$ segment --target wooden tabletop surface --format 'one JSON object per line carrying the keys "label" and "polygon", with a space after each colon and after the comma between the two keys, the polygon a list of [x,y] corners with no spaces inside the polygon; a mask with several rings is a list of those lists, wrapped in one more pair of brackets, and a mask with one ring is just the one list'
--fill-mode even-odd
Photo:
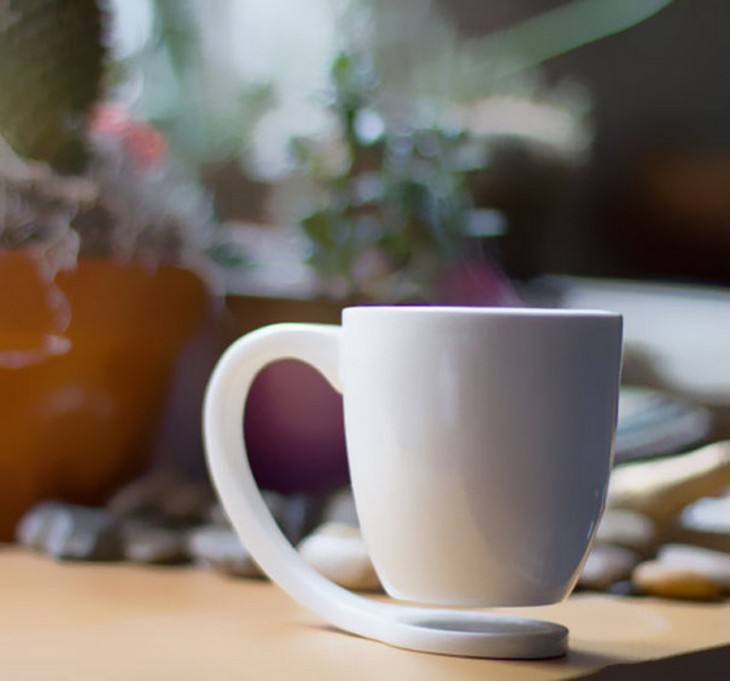
{"label": "wooden tabletop surface", "polygon": [[524,662],[465,659],[405,651],[342,633],[325,625],[268,582],[235,580],[190,567],[158,568],[108,564],[58,563],[8,546],[0,548],[0,676],[3,680],[64,681],[149,680],[161,681],[269,679],[368,680],[503,679],[524,681],[578,677],[606,668],[599,678],[626,678],[631,669],[643,670],[641,678],[652,678],[639,663],[676,656],[676,668],[692,664],[693,678],[722,678],[699,674],[708,665],[730,667],[730,603],[694,604],[648,599],[576,594],[563,604],[541,608],[519,609],[519,613],[560,622],[571,628],[569,656],[560,660]]}

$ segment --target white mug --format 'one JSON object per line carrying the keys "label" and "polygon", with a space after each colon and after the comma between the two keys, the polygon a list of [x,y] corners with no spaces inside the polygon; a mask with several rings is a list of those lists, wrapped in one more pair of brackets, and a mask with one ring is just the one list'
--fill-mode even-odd
{"label": "white mug", "polygon": [[[475,614],[453,608],[542,605],[563,600],[574,587],[603,510],[612,460],[622,346],[622,317],[610,312],[523,308],[357,307],[344,309],[342,325],[279,324],[254,331],[235,342],[222,357],[211,377],[205,403],[205,435],[209,469],[224,507],[246,547],[267,574],[297,600],[341,628],[399,646],[444,653],[500,657],[541,657],[564,652],[568,630],[548,623]],[[282,358],[297,358],[317,368],[343,396],[348,457],[354,497],[363,535],[377,573],[387,593],[398,600],[451,608],[447,610],[374,602],[335,586],[308,567],[284,538],[266,508],[247,463],[241,420],[247,392],[259,369]]]}

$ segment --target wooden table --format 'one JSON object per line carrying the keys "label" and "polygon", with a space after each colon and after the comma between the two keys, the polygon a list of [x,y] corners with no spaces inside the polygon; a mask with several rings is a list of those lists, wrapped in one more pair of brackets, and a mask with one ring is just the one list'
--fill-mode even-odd
{"label": "wooden table", "polygon": [[511,679],[523,681],[578,677],[602,670],[595,679],[609,679],[726,678],[730,664],[730,603],[698,604],[592,595],[575,595],[560,605],[518,611],[563,623],[571,629],[570,653],[562,660],[524,662],[466,659],[410,652],[351,636],[327,627],[268,582],[233,580],[190,567],[158,568],[108,564],[57,563],[8,546],[0,548],[0,677],[3,681],[210,680],[277,679],[360,680]]}

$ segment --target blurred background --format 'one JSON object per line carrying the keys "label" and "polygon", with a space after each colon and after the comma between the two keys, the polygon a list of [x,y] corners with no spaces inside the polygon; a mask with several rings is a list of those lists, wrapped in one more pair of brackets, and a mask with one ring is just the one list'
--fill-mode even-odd
{"label": "blurred background", "polygon": [[[205,380],[225,344],[244,332],[274,321],[338,322],[341,306],[354,303],[571,306],[613,309],[625,313],[626,353],[617,453],[626,459],[674,453],[730,432],[730,268],[730,95],[725,84],[730,52],[724,32],[730,9],[722,0],[398,0],[215,0],[27,0],[0,4],[0,285],[17,294],[0,298],[0,387],[10,407],[0,414],[0,429],[13,444],[0,469],[18,495],[0,531],[7,533],[29,502],[54,497],[95,505],[154,462],[204,476],[199,414]],[[329,489],[347,481],[339,398],[308,368],[285,363],[262,371],[246,408],[246,436],[255,472],[261,485],[287,493]]]}
{"label": "blurred background", "polygon": [[[727,261],[730,233],[727,228],[728,160],[730,94],[721,82],[730,54],[720,26],[729,8],[720,1],[691,2],[675,0],[645,22],[546,61],[542,70],[549,83],[573,78],[585,88],[589,96],[592,139],[590,155],[581,178],[580,191],[572,194],[570,215],[553,234],[555,249],[546,254],[539,268],[544,271],[568,271],[589,275],[713,282],[727,286],[730,278]],[[561,3],[545,1],[482,3],[466,1],[443,3],[443,7],[468,36],[504,27]],[[637,9],[641,3],[602,3],[618,14],[629,4]]]}
{"label": "blurred background", "polygon": [[[85,87],[85,101],[63,119],[65,127],[82,125],[96,106],[95,132],[114,136],[114,114],[150,128],[150,136],[138,135],[137,147],[158,143],[157,154],[170,157],[203,197],[187,216],[221,263],[230,289],[304,292],[337,298],[432,299],[443,267],[486,249],[511,279],[521,281],[552,273],[727,284],[728,214],[728,97],[723,86],[727,52],[721,28],[728,9],[718,0],[638,0],[634,2],[524,0],[486,3],[469,0],[410,0],[395,7],[380,0],[314,0],[302,8],[277,1],[223,0],[212,5],[192,0],[103,1],[99,49],[85,64],[100,62],[97,70],[65,65]],[[49,129],[48,102],[59,87],[43,95],[32,88],[58,76],[36,59],[21,90],[14,58],[31,49],[40,34],[6,21],[4,133],[12,148],[17,117],[38,129]],[[52,15],[63,3],[28,1],[29,13]],[[14,151],[43,158],[41,140]],[[69,31],[89,36],[81,23]],[[201,203],[211,212],[202,219]]]}
{"label": "blurred background", "polygon": [[[558,2],[547,0],[483,3],[470,0],[419,1],[400,3],[315,1],[300,9],[285,3],[250,0],[171,3],[134,0],[109,4],[115,19],[110,41],[117,76],[112,98],[166,134],[173,149],[189,162],[214,198],[217,216],[224,221],[284,225],[303,216],[325,217],[302,197],[302,170],[316,177],[317,191],[332,194],[338,177],[377,165],[382,142],[397,133],[430,130],[443,137],[465,135],[479,149],[454,150],[441,172],[467,177],[469,199],[477,208],[492,209],[475,229],[492,237],[507,274],[520,280],[550,273],[728,283],[728,137],[728,95],[722,85],[728,56],[722,28],[728,9],[721,1]],[[356,118],[355,136],[343,129],[348,114]],[[341,222],[333,230],[358,230]]]}

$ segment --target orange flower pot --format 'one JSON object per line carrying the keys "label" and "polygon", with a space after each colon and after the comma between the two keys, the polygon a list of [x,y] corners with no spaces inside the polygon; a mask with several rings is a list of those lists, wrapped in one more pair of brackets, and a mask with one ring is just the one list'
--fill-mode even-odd
{"label": "orange flower pot", "polygon": [[29,507],[43,499],[60,499],[88,504],[100,503],[119,485],[140,472],[150,460],[153,440],[163,412],[169,383],[179,350],[200,324],[208,296],[202,280],[186,269],[165,266],[154,270],[107,261],[81,261],[74,271],[58,273],[54,284],[44,279],[35,261],[22,253],[0,251],[0,478],[3,490],[0,500],[0,540],[11,539],[16,522]]}

